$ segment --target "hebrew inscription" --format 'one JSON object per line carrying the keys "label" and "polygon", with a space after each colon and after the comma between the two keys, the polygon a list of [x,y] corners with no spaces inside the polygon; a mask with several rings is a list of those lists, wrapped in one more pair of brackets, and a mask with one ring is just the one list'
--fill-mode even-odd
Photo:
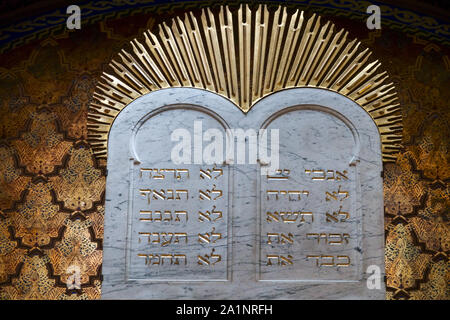
{"label": "hebrew inscription", "polygon": [[356,142],[351,129],[341,120],[334,115],[321,110],[307,109],[297,109],[280,115],[270,123],[269,127],[280,127],[280,163],[282,167],[273,174],[261,177],[260,248],[260,280],[357,280],[360,257],[358,251],[358,232],[360,218],[355,204],[359,196],[356,186],[356,167],[352,162],[356,147]]}
{"label": "hebrew inscription", "polygon": [[[167,110],[149,119],[140,127],[136,136],[135,147],[140,161],[135,163],[132,168],[133,184],[132,190],[133,200],[131,235],[130,270],[129,278],[155,281],[172,281],[227,280],[228,228],[228,188],[229,170],[227,166],[220,163],[211,165],[199,164],[174,165],[171,159],[171,152],[173,145],[170,141],[171,131],[182,128],[194,131],[194,120],[201,116],[203,126],[217,128],[222,125],[210,116],[198,111],[188,111],[176,108]],[[178,117],[183,112],[183,122],[161,127],[158,123],[161,117]]]}
{"label": "hebrew inscription", "polygon": [[275,93],[262,99],[246,114],[225,98],[204,90],[189,88],[160,89],[137,99],[121,111],[111,128],[108,146],[108,170],[105,209],[105,227],[102,294],[104,298],[177,299],[384,299],[385,288],[373,290],[367,286],[368,270],[373,265],[384,271],[384,247],[381,147],[379,130],[367,112],[351,100],[337,93],[313,88],[290,89]]}

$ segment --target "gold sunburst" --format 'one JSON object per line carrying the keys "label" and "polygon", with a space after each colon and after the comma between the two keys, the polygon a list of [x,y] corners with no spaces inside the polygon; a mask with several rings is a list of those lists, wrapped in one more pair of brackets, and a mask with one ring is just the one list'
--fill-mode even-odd
{"label": "gold sunburst", "polygon": [[234,13],[225,5],[215,14],[209,9],[203,9],[201,16],[197,17],[191,12],[186,13],[183,19],[179,17],[172,19],[170,24],[161,23],[157,34],[146,31],[143,44],[136,39],[131,42],[132,52],[121,51],[118,55],[118,60],[111,60],[112,75],[104,72],[96,89],[88,117],[88,139],[97,158],[106,158],[108,134],[114,119],[122,109],[135,99],[152,91],[170,87],[192,87],[205,89],[219,94],[231,100],[245,113],[260,99],[269,94],[283,89],[297,87],[318,87],[338,92],[354,101],[371,115],[378,127],[381,135],[383,162],[395,161],[401,142],[402,119],[394,85],[388,82],[387,72],[379,72],[380,65],[378,61],[367,62],[372,52],[360,49],[360,42],[347,40],[347,33],[343,30],[336,32],[333,24],[329,22],[322,24],[320,16],[313,15],[307,19],[302,10],[289,14],[284,6],[270,13],[266,6],[260,6],[255,10],[242,6]]}

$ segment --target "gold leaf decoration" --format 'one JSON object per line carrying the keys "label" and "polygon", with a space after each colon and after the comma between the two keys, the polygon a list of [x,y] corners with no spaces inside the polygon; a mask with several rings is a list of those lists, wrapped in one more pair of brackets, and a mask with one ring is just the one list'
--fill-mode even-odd
{"label": "gold leaf decoration", "polygon": [[286,88],[303,87],[317,87],[337,92],[351,99],[368,112],[378,126],[381,136],[383,160],[387,162],[395,161],[395,155],[400,148],[402,123],[395,85],[387,81],[389,77],[386,72],[378,72],[381,64],[377,61],[368,62],[371,52],[360,49],[360,42],[347,40],[348,33],[343,30],[336,32],[333,23],[321,23],[321,17],[314,15],[306,19],[302,10],[289,14],[284,6],[272,13],[262,4],[255,11],[243,5],[236,11],[232,11],[226,6],[222,6],[217,14],[208,9],[203,9],[201,16],[197,17],[191,12],[159,25],[159,33],[155,34],[148,31],[144,34],[145,41],[131,40],[132,52],[122,51],[110,63],[113,73],[103,73],[100,83],[96,87],[88,116],[88,138],[97,157],[105,159],[107,155],[107,139],[112,122],[121,110],[135,99],[152,91],[172,87],[191,87],[205,89],[221,95],[232,101],[246,114],[258,100],[269,94]]}

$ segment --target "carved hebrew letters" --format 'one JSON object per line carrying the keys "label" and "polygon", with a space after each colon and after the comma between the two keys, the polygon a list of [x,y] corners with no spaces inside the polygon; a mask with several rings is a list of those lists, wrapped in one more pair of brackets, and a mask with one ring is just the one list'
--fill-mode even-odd
{"label": "carved hebrew letters", "polygon": [[[175,123],[173,128],[156,125],[158,114],[153,118],[149,119],[138,131],[136,141],[136,151],[141,162],[133,165],[133,193],[134,197],[131,246],[132,250],[130,254],[131,277],[156,281],[165,280],[195,281],[200,280],[227,280],[228,230],[228,167],[221,164],[206,165],[202,164],[185,164],[175,165],[171,160],[170,130],[176,130]],[[189,131],[200,112],[190,111],[185,114],[192,121],[183,121],[182,125]],[[208,116],[202,126],[220,127],[220,123]],[[166,112],[176,114],[181,111],[170,110]]]}
{"label": "carved hebrew letters", "polygon": [[[355,247],[358,228],[354,203],[357,198],[355,178],[355,167],[350,165],[355,142],[350,129],[341,121],[328,113],[312,110],[298,110],[276,117],[268,127],[281,127],[280,138],[281,142],[280,157],[281,168],[271,175],[260,177],[260,199],[261,203],[260,222],[261,227],[260,240],[260,280],[324,280],[353,279],[357,276],[358,262],[353,253]],[[305,126],[299,135],[296,126]],[[284,120],[295,118],[296,122]],[[327,266],[327,272],[322,271]]]}
{"label": "carved hebrew letters", "polygon": [[[224,97],[203,90],[190,88],[159,89],[141,97],[122,110],[116,119],[110,133],[105,214],[104,261],[102,295],[107,298],[178,299],[247,299],[384,298],[384,287],[378,292],[366,288],[366,266],[377,265],[383,270],[383,220],[381,146],[379,131],[369,115],[351,100],[335,92],[311,88],[291,89],[271,94],[261,100],[247,113],[243,113]],[[207,136],[207,131],[222,134],[223,159],[206,162],[203,157],[212,150],[211,145],[221,135]],[[267,150],[261,149],[260,129],[267,131]],[[173,134],[178,129],[190,134],[185,141]],[[234,129],[240,129],[246,136],[229,136]],[[233,155],[225,150],[234,139]],[[279,157],[274,167],[270,166],[277,152]],[[189,146],[182,150],[174,148],[181,145]],[[197,130],[196,124],[201,123],[202,130]]]}

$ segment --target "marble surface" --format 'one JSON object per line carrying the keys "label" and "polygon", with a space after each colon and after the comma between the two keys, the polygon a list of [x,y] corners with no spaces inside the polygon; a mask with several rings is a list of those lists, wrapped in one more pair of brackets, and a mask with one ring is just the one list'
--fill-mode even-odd
{"label": "marble surface", "polygon": [[[339,94],[324,89],[308,88],[288,89],[271,95],[259,101],[246,115],[224,97],[203,90],[188,88],[171,88],[153,92],[137,99],[123,110],[115,120],[109,135],[108,166],[106,197],[102,298],[107,299],[384,299],[384,244],[381,147],[378,129],[369,115],[351,100]],[[194,126],[196,121],[201,121],[203,131],[213,128],[224,134],[230,128],[279,130],[279,171],[269,178],[259,173],[266,163],[259,160],[257,164],[215,163],[174,164],[171,160],[171,150],[175,144],[170,137],[174,129],[183,128],[193,133],[193,140],[197,139]],[[381,289],[369,289],[366,284],[367,268],[373,264],[383,271]]]}

